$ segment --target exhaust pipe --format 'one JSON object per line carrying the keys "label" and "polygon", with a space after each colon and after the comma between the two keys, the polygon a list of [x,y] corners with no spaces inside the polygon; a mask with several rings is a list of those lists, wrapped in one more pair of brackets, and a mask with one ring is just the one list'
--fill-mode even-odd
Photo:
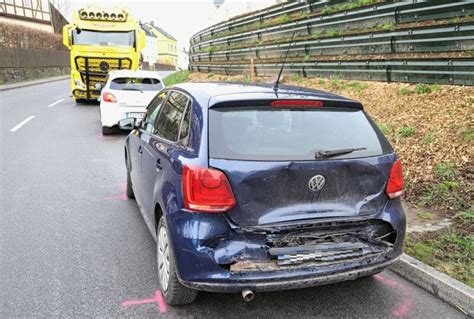
{"label": "exhaust pipe", "polygon": [[253,291],[247,289],[242,291],[242,296],[244,300],[244,301],[249,302],[251,302],[255,297],[255,295]]}

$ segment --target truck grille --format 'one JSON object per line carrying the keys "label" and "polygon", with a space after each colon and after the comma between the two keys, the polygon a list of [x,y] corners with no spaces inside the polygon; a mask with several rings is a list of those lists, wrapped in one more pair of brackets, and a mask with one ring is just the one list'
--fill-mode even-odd
{"label": "truck grille", "polygon": [[87,99],[94,97],[98,97],[101,91],[96,88],[97,83],[105,84],[105,80],[108,73],[113,70],[127,69],[131,69],[132,63],[131,59],[127,58],[118,58],[96,57],[89,57],[77,56],[75,59],[76,69],[80,72],[82,81],[86,86],[86,90],[85,94]]}

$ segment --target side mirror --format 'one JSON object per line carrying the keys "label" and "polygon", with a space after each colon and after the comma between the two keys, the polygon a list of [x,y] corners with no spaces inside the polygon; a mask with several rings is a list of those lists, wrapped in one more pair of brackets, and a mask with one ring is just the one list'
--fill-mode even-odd
{"label": "side mirror", "polygon": [[142,121],[143,120],[130,117],[131,118],[126,118],[119,121],[118,124],[119,128],[123,130],[132,130],[141,126]]}
{"label": "side mirror", "polygon": [[68,49],[71,49],[72,45],[72,33],[75,26],[73,24],[69,24],[64,26],[62,31],[63,43]]}

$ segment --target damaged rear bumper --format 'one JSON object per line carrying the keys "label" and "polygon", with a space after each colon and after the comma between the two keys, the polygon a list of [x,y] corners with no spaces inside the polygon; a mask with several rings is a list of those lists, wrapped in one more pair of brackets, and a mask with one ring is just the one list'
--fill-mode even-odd
{"label": "damaged rear bumper", "polygon": [[218,292],[237,292],[247,289],[258,291],[265,291],[294,289],[321,285],[363,277],[382,271],[398,259],[401,254],[406,225],[405,215],[399,201],[390,201],[382,212],[369,218],[364,216],[351,221],[347,217],[336,220],[318,220],[310,225],[306,223],[299,228],[293,224],[286,226],[279,224],[277,228],[233,228],[222,214],[192,214],[181,211],[166,216],[175,252],[178,279],[183,285],[199,290]]}
{"label": "damaged rear bumper", "polygon": [[261,292],[296,289],[319,286],[343,281],[354,280],[358,278],[372,275],[381,272],[399,259],[400,256],[382,262],[353,269],[329,273],[323,273],[310,276],[295,277],[282,279],[270,279],[258,281],[255,280],[250,282],[242,281],[225,282],[221,283],[215,282],[194,282],[179,280],[182,284],[190,288],[211,292],[234,293],[247,289],[257,292]]}

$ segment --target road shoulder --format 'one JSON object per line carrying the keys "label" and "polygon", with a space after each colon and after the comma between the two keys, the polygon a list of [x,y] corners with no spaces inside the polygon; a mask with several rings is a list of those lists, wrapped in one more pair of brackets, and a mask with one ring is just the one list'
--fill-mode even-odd
{"label": "road shoulder", "polygon": [[442,273],[410,256],[403,254],[401,258],[393,265],[389,268],[392,272],[396,273],[405,278],[462,311],[473,319],[474,315],[474,290],[466,285]]}

